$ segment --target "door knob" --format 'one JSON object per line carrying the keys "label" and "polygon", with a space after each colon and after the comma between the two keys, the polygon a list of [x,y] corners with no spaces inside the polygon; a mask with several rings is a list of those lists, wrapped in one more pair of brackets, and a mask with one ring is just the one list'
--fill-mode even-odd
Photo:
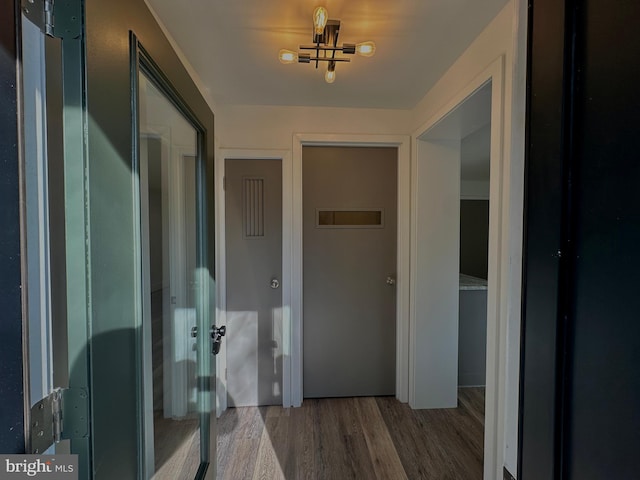
{"label": "door knob", "polygon": [[388,276],[386,280],[386,284],[391,286],[396,284],[396,281],[394,277]]}
{"label": "door knob", "polygon": [[217,328],[214,324],[211,329],[212,347],[212,354],[216,356],[219,352],[221,347],[222,337],[226,335],[226,326],[222,326]]}
{"label": "door knob", "polygon": [[278,289],[280,285],[278,279],[274,278],[273,278],[270,283],[270,287],[273,289]]}

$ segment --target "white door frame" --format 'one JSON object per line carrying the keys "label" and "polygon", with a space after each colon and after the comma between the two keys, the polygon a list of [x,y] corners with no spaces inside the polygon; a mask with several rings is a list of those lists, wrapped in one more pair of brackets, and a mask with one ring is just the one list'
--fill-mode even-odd
{"label": "white door frame", "polygon": [[[504,462],[505,408],[507,360],[508,321],[511,295],[520,290],[513,285],[520,285],[520,279],[515,276],[511,264],[521,259],[521,251],[516,248],[515,236],[523,233],[510,224],[510,214],[523,206],[515,197],[511,174],[512,162],[508,148],[510,139],[505,137],[505,57],[501,56],[477,76],[413,134],[414,148],[411,165],[412,171],[416,171],[425,134],[481,87],[491,81],[492,96],[491,107],[490,201],[490,217],[487,314],[487,348],[484,449],[484,478],[489,479],[501,475]],[[416,226],[417,178],[412,180],[412,226]],[[415,284],[412,280],[411,329],[416,327],[415,297]],[[411,258],[416,259],[417,241],[413,228]],[[411,357],[412,380],[415,372],[415,358]],[[412,343],[411,351],[418,347]],[[508,352],[513,356],[518,352]]]}
{"label": "white door frame", "polygon": [[409,342],[410,221],[410,137],[398,135],[305,134],[294,134],[293,143],[293,182],[292,201],[293,209],[292,226],[293,240],[291,254],[292,281],[291,306],[291,384],[290,405],[296,407],[302,405],[303,395],[303,270],[303,254],[302,231],[303,222],[302,195],[302,146],[394,147],[398,148],[397,225],[397,279],[396,318],[396,397],[403,402],[408,402]]}
{"label": "white door frame", "polygon": [[[216,326],[227,325],[226,286],[226,235],[224,178],[225,172],[225,161],[246,159],[257,160],[280,160],[282,164],[282,276],[281,280],[282,302],[282,326],[283,338],[282,353],[283,357],[282,372],[282,399],[284,408],[291,406],[291,301],[293,287],[291,277],[292,211],[292,172],[291,153],[286,150],[256,149],[219,149],[215,161],[215,190],[216,194],[215,205],[216,245],[215,249],[216,259]],[[226,339],[223,339],[216,366],[217,372],[217,415],[220,416],[227,408],[227,379],[226,374],[227,364]]]}
{"label": "white door frame", "polygon": [[24,153],[25,229],[27,280],[28,356],[25,357],[25,368],[28,372],[28,386],[25,399],[30,398],[30,406],[48,395],[53,389],[53,366],[54,360],[51,291],[49,196],[47,150],[47,128],[45,38],[40,29],[22,16],[22,46],[25,54],[22,59],[22,86],[24,124],[23,143]]}

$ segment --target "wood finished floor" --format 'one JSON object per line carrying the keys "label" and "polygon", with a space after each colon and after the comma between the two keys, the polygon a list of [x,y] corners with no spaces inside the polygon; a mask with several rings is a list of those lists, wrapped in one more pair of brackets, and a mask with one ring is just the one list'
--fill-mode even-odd
{"label": "wood finished floor", "polygon": [[307,399],[300,408],[284,409],[280,407],[248,407],[228,409],[218,421],[218,479],[242,480],[246,479],[329,480],[364,479],[394,480],[398,479],[461,480],[482,479],[484,416],[484,388],[460,388],[458,396],[458,409],[414,410],[390,397],[369,397],[326,399]]}
{"label": "wood finished floor", "polygon": [[164,419],[158,411],[154,419],[154,439],[155,471],[152,480],[192,480],[196,475],[200,462],[200,437],[199,422],[197,418],[187,418],[180,420]]}

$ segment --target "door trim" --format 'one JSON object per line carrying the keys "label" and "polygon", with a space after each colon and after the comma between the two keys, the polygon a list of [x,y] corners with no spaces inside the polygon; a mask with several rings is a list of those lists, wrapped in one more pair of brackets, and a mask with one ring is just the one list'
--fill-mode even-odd
{"label": "door trim", "polygon": [[[216,202],[215,206],[216,244],[216,276],[219,280],[216,284],[217,307],[216,312],[216,326],[227,325],[226,294],[226,246],[225,191],[224,187],[225,161],[246,159],[257,160],[280,160],[282,165],[282,277],[281,281],[283,334],[282,395],[283,408],[291,406],[291,361],[291,330],[292,316],[291,301],[293,297],[292,270],[291,264],[292,252],[292,165],[290,152],[286,150],[256,149],[219,149],[215,161],[215,180]],[[217,363],[217,415],[220,416],[228,407],[226,377],[227,360],[226,355],[226,337],[224,337]]]}
{"label": "door trim", "polygon": [[292,227],[291,274],[292,286],[290,309],[291,323],[286,325],[290,327],[291,349],[291,381],[290,406],[301,406],[303,398],[303,300],[303,251],[302,234],[303,220],[302,197],[302,146],[398,147],[397,165],[398,170],[397,201],[397,270],[396,325],[396,398],[402,402],[408,402],[409,382],[409,320],[410,248],[410,137],[400,135],[310,134],[294,134],[293,142],[292,181]]}

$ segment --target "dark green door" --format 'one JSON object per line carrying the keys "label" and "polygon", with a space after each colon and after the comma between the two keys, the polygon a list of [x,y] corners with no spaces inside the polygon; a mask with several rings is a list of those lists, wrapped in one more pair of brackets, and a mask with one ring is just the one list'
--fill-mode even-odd
{"label": "dark green door", "polygon": [[[86,391],[89,399],[89,435],[71,440],[71,451],[80,455],[81,478],[112,479],[150,478],[158,472],[157,478],[215,478],[215,364],[209,332],[214,314],[213,243],[213,114],[142,0],[71,0],[56,3],[55,23],[70,26],[62,41],[67,316],[69,343],[69,387]],[[152,370],[166,373],[157,377]]]}

